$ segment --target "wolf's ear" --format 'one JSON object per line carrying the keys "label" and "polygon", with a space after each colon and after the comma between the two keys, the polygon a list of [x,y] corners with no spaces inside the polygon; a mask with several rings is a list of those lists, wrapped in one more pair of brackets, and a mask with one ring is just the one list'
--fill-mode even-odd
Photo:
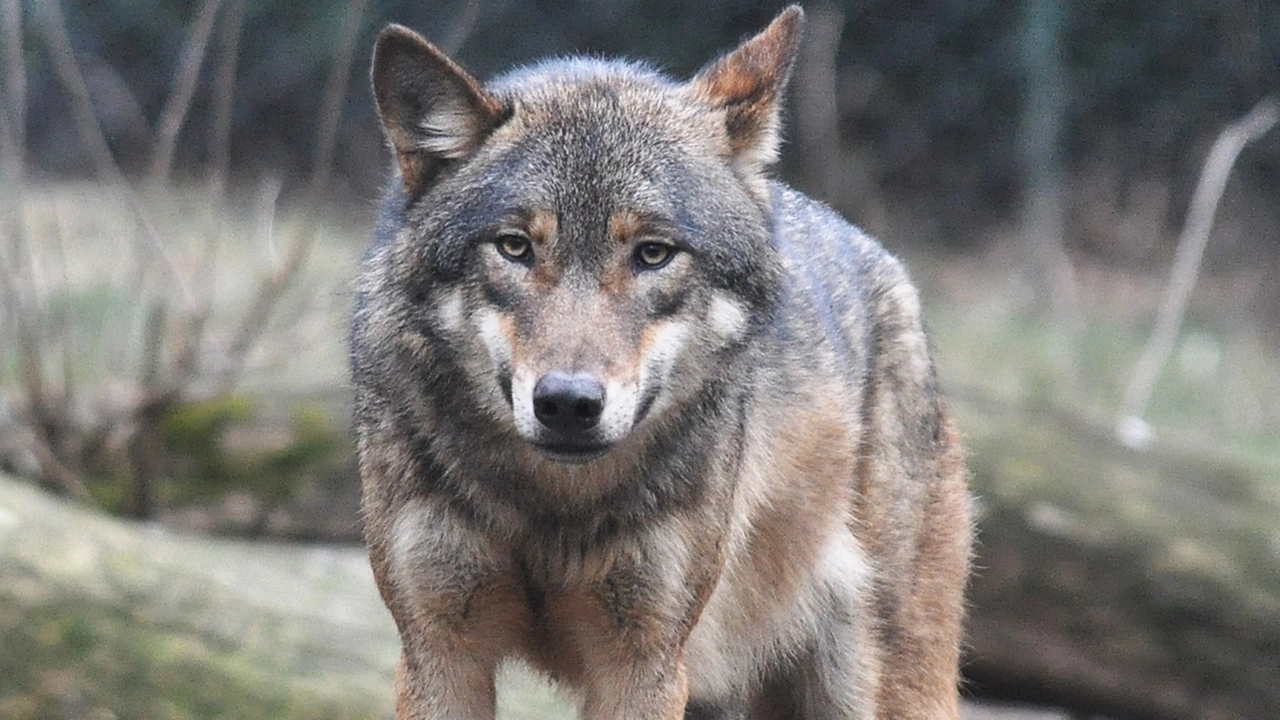
{"label": "wolf's ear", "polygon": [[410,29],[392,24],[383,30],[376,41],[371,72],[373,90],[382,127],[396,154],[402,180],[411,193],[418,191],[436,175],[445,162],[463,157],[476,148],[507,114],[503,105],[485,90],[479,82],[432,44]]}
{"label": "wolf's ear", "polygon": [[722,110],[731,154],[736,165],[750,175],[759,173],[776,159],[779,142],[779,122],[780,100],[796,57],[802,32],[804,16],[800,6],[792,5],[786,9],[763,31],[704,68],[689,83],[696,96],[716,109]]}

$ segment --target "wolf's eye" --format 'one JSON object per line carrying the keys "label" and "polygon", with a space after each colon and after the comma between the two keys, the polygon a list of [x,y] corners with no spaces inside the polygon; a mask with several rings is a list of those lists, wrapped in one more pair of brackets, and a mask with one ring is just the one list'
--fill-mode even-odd
{"label": "wolf's eye", "polygon": [[668,263],[677,251],[671,245],[655,242],[647,242],[637,246],[634,255],[635,261],[639,267],[646,269],[659,269]]}
{"label": "wolf's eye", "polygon": [[520,262],[528,262],[532,257],[533,252],[531,243],[528,238],[512,233],[505,233],[498,236],[495,243],[500,253],[509,260]]}

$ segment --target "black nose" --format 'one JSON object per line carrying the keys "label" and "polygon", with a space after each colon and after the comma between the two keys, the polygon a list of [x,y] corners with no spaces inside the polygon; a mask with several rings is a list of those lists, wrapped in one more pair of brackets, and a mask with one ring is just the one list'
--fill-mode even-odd
{"label": "black nose", "polygon": [[543,376],[537,383],[533,392],[533,403],[535,416],[547,428],[561,432],[579,432],[587,430],[597,425],[602,415],[604,402],[604,388],[600,381],[591,375],[583,373],[569,373],[554,371]]}

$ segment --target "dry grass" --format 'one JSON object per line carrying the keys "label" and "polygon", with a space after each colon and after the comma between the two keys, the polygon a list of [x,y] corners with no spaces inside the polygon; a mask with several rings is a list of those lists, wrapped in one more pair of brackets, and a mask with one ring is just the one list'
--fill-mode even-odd
{"label": "dry grass", "polygon": [[[943,259],[924,255],[909,258],[924,287],[932,336],[938,352],[939,371],[947,392],[1016,407],[1064,412],[1106,429],[1120,411],[1125,387],[1153,324],[1163,287],[1162,278],[1135,276],[1101,268],[1077,268],[1079,305],[1072,323],[1057,323],[1026,309],[1007,259],[997,252],[987,256]],[[1238,277],[1206,277],[1192,295],[1187,321],[1174,345],[1171,362],[1156,384],[1147,417],[1162,441],[1259,456],[1280,457],[1280,355],[1268,331],[1241,311]]]}
{"label": "dry grass", "polygon": [[[128,210],[95,182],[29,187],[23,209],[23,221],[28,229],[35,305],[42,334],[63,351],[47,359],[49,376],[61,375],[64,358],[76,382],[107,386],[129,382],[140,373],[140,343],[151,293],[137,290],[157,270],[130,252],[125,238],[136,229]],[[198,193],[171,192],[155,204],[175,269],[198,284],[211,307],[206,353],[200,364],[217,370],[225,359],[217,354],[228,343],[264,278],[281,264],[281,244],[303,223],[311,224],[315,213],[276,213],[278,184],[267,182],[242,203],[213,205]],[[342,330],[349,295],[347,287],[365,239],[363,230],[323,219],[318,225],[313,257],[297,278],[296,286],[264,330],[265,342],[248,355],[247,377],[262,381],[283,371],[287,382],[308,385],[340,382],[343,367]],[[0,347],[1,386],[14,385],[14,346]]]}

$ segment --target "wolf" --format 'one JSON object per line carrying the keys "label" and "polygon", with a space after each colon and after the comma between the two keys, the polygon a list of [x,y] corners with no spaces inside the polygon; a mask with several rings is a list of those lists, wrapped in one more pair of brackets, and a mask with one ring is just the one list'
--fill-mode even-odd
{"label": "wolf", "polygon": [[376,40],[371,75],[378,114],[396,164],[375,233],[356,282],[350,353],[365,533],[375,579],[403,639],[395,692],[398,719],[495,717],[495,669],[510,658],[539,669],[576,699],[581,718],[629,720],[655,718],[958,718],[958,662],[971,530],[963,451],[937,384],[917,293],[901,263],[836,213],[769,177],[779,146],[782,97],[801,36],[803,11],[791,6],[766,28],[683,83],[632,62],[574,58],[543,62],[482,83],[414,31],[392,24]]}

